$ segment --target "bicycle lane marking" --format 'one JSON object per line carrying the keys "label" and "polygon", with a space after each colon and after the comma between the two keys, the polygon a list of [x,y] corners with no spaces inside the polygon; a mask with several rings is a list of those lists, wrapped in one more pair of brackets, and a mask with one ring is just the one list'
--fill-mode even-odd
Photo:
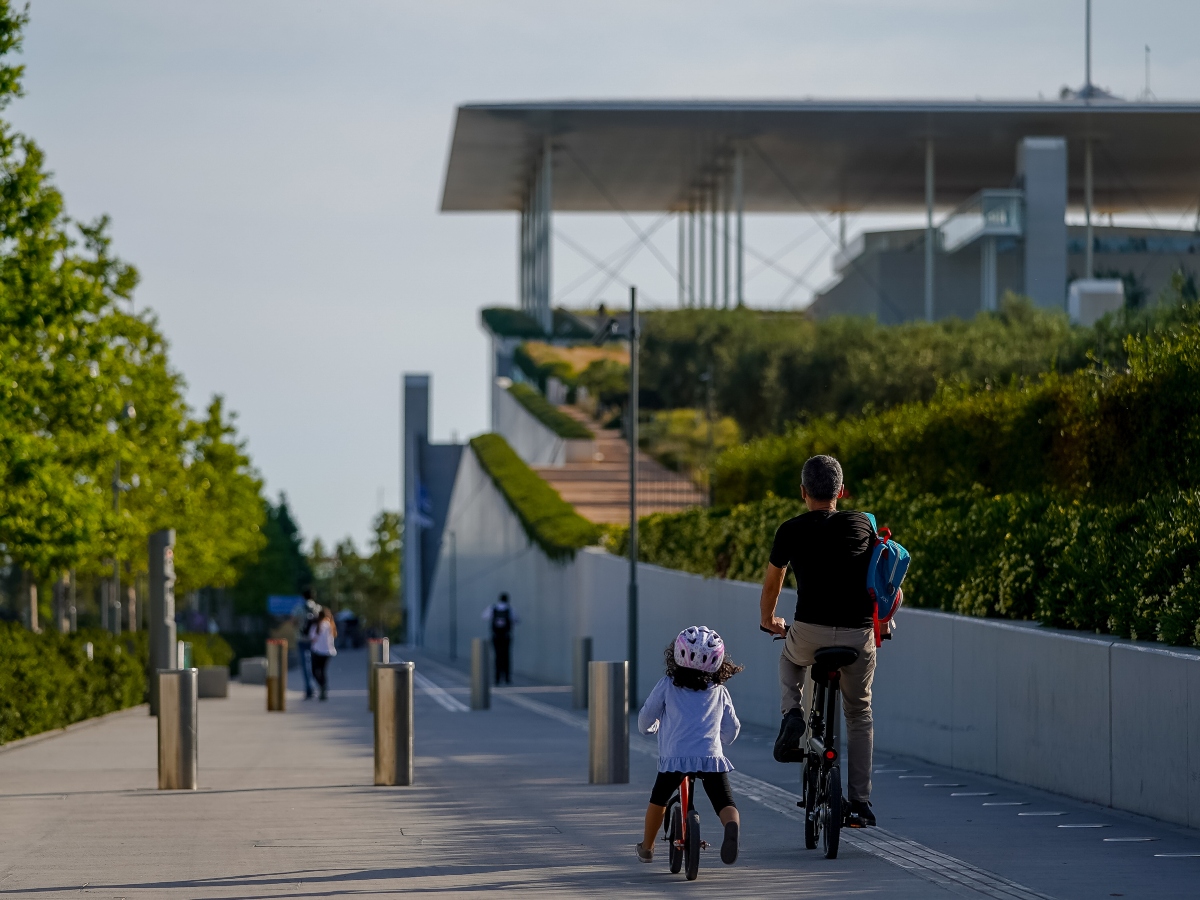
{"label": "bicycle lane marking", "polygon": [[[413,670],[415,686],[423,693],[428,696],[445,709],[451,712],[469,712],[469,707],[461,701],[454,697],[450,693],[423,674],[414,666]],[[400,662],[404,661],[393,657],[393,661]]]}
{"label": "bicycle lane marking", "polygon": [[[972,897],[986,896],[1000,900],[1054,900],[1050,896],[1033,890],[1003,877],[875,826],[868,829],[842,829],[842,841],[958,895]],[[799,796],[776,786],[738,771],[730,772],[730,783],[739,793],[765,807],[802,823],[805,816],[797,805]],[[494,692],[496,696],[521,707],[585,732],[589,729],[587,720],[564,710],[518,694],[508,694],[501,689]],[[657,748],[652,740],[631,734],[630,749],[639,753],[657,757]]]}

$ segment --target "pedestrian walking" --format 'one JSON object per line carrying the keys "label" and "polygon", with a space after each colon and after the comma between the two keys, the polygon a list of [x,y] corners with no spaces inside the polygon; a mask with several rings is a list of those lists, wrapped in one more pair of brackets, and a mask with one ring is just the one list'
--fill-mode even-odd
{"label": "pedestrian walking", "polygon": [[495,682],[498,686],[503,681],[511,685],[511,642],[513,626],[518,623],[519,619],[511,607],[508,593],[501,593],[497,602],[486,608],[481,618],[490,623],[495,671]]}
{"label": "pedestrian walking", "polygon": [[312,663],[312,642],[310,638],[310,631],[318,619],[321,607],[315,602],[311,588],[305,588],[302,592],[304,602],[298,613],[299,621],[299,635],[297,643],[300,664],[303,676],[305,688],[305,700],[314,698]]}
{"label": "pedestrian walking", "polygon": [[337,654],[335,643],[337,631],[331,610],[327,607],[321,607],[318,617],[310,629],[311,652],[313,676],[320,690],[319,699],[324,702],[327,698],[327,670],[329,659]]}

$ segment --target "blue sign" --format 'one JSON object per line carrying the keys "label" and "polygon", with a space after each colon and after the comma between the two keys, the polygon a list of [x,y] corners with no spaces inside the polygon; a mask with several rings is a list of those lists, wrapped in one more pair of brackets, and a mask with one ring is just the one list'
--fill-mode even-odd
{"label": "blue sign", "polygon": [[304,602],[303,597],[296,595],[269,595],[267,599],[268,612],[272,615],[279,616],[290,616],[296,608]]}

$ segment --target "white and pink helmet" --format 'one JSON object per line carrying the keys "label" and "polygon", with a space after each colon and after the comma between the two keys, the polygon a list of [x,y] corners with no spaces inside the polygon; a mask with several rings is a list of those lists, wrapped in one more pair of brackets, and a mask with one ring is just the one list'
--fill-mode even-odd
{"label": "white and pink helmet", "polygon": [[680,632],[674,643],[674,659],[679,666],[698,670],[708,673],[714,673],[720,668],[725,654],[724,641],[718,633],[704,626],[691,626]]}

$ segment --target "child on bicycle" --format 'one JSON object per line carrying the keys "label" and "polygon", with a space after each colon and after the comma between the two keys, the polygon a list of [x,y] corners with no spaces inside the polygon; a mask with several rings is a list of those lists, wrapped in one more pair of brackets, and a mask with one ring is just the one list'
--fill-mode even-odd
{"label": "child on bicycle", "polygon": [[693,626],[683,630],[665,652],[666,674],[653,688],[638,716],[638,729],[644,734],[657,733],[659,752],[658,775],[647,807],[643,840],[635,846],[639,860],[651,863],[655,838],[662,825],[669,800],[686,774],[699,778],[725,830],[720,855],[725,865],[735,862],[738,852],[740,820],[732,795],[727,773],[734,768],[723,752],[723,745],[734,742],[741,728],[724,682],[744,668],[726,658],[722,636],[704,626]]}

